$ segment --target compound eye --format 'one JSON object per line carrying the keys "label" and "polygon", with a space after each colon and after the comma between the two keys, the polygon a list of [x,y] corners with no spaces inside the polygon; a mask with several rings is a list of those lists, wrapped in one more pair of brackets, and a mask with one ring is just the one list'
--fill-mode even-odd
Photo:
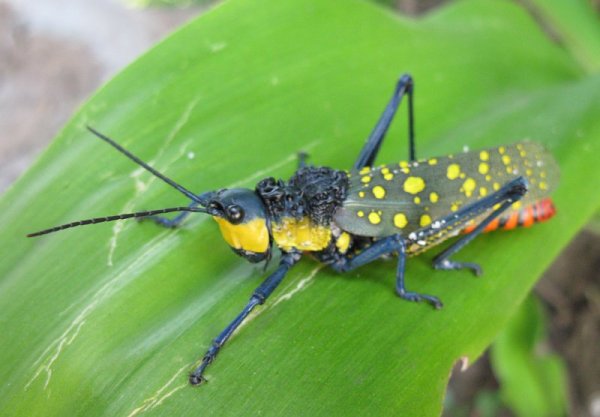
{"label": "compound eye", "polygon": [[227,207],[227,211],[228,217],[231,223],[236,224],[240,223],[243,219],[244,215],[244,211],[243,210],[240,206],[236,205],[231,205]]}
{"label": "compound eye", "polygon": [[217,214],[223,211],[223,208],[220,203],[219,203],[215,201],[210,201],[207,206],[209,213]]}

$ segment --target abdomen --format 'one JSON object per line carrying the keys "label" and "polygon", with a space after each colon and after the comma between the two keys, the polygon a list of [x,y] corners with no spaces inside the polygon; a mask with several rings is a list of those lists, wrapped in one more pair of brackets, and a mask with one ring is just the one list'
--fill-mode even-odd
{"label": "abdomen", "polygon": [[[483,232],[489,232],[497,230],[511,230],[517,227],[529,227],[536,223],[547,221],[555,215],[556,210],[552,201],[549,197],[525,206],[521,206],[521,208],[509,210],[498,217],[485,227]],[[472,232],[477,226],[477,222],[471,222],[461,231],[466,234]]]}

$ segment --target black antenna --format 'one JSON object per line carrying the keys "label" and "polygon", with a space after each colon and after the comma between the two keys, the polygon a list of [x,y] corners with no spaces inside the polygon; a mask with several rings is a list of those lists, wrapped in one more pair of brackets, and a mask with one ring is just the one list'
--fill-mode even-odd
{"label": "black antenna", "polygon": [[89,131],[112,146],[120,152],[150,172],[157,177],[161,179],[194,201],[205,207],[206,202],[193,193],[162,174],[125,149],[114,141],[108,137],[89,126],[86,126]]}
{"label": "black antenna", "polygon": [[28,237],[35,237],[78,226],[107,222],[131,218],[147,217],[152,215],[183,211],[190,212],[196,212],[207,213],[207,209],[196,207],[175,207],[173,208],[169,208],[147,211],[114,215],[106,217],[101,217],[77,221],[54,227],[25,235]]}

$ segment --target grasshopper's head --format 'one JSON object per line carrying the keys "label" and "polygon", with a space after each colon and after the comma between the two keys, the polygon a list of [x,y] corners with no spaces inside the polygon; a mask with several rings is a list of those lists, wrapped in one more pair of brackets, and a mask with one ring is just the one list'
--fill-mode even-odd
{"label": "grasshopper's head", "polygon": [[218,224],[223,238],[237,254],[254,263],[268,259],[270,255],[271,244],[267,214],[264,204],[260,198],[254,191],[247,189],[225,189],[214,192],[210,192],[202,195],[201,199],[206,201],[206,210]]}

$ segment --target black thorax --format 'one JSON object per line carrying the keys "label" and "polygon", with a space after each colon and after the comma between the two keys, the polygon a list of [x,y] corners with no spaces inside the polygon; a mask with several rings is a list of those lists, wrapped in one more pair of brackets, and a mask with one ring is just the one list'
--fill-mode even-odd
{"label": "black thorax", "polygon": [[346,197],[348,186],[348,175],[344,172],[325,167],[302,167],[292,176],[288,182],[267,178],[259,182],[256,187],[256,192],[264,202],[271,219],[276,221],[283,217],[292,217],[298,219],[307,216],[315,223],[321,225],[329,225],[335,211],[342,203]]}

